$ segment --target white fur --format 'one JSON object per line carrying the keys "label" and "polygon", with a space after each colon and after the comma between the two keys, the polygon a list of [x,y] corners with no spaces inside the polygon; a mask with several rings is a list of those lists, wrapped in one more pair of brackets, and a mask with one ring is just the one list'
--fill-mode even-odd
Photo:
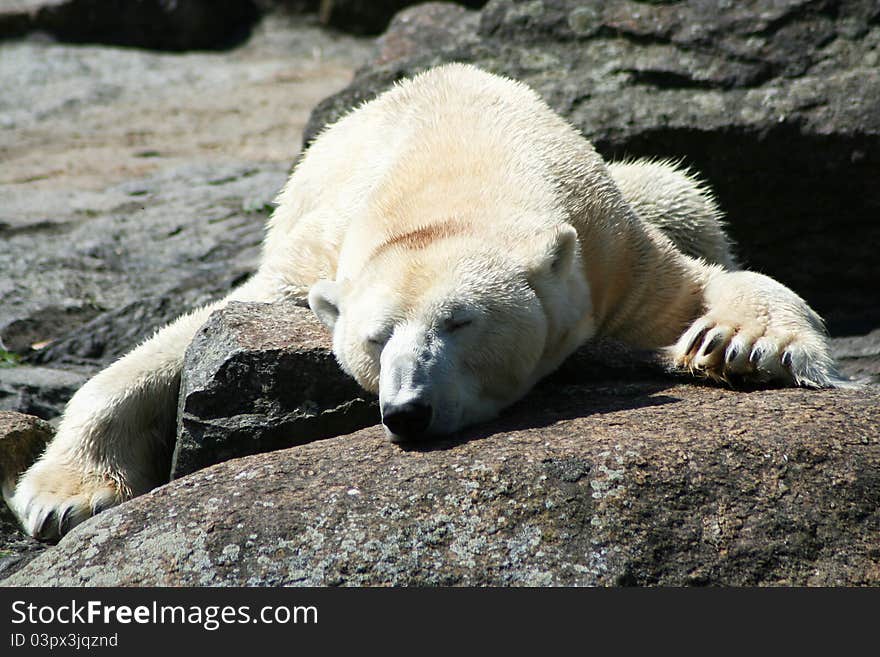
{"label": "white fur", "polygon": [[613,335],[636,346],[667,351],[671,364],[708,376],[827,387],[837,381],[819,318],[796,294],[767,277],[737,270],[709,191],[691,175],[666,162],[639,161],[607,166],[589,143],[524,85],[463,65],[446,65],[401,83],[325,130],[310,148],[281,193],[269,226],[259,273],[227,299],[179,319],[88,383],[71,400],[56,437],[42,458],[22,478],[10,503],[31,535],[54,538],[93,513],[161,483],[165,473],[156,472],[156,455],[172,437],[181,362],[186,346],[210,312],[231,299],[267,301],[307,296],[318,317],[334,330],[334,350],[341,365],[366,388],[378,392],[384,412],[417,400],[432,408],[427,433],[444,433],[492,416],[560,364],[579,345],[596,334]]}

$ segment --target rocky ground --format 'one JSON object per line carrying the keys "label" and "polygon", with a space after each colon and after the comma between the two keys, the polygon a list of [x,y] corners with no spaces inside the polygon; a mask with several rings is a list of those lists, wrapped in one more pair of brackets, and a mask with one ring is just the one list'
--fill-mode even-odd
{"label": "rocky ground", "polygon": [[191,348],[182,389],[176,454],[168,454],[172,483],[95,518],[26,565],[44,547],[20,535],[9,516],[0,517],[1,576],[10,584],[880,584],[880,398],[880,318],[876,298],[880,155],[880,11],[872,1],[759,1],[719,11],[713,2],[654,3],[493,0],[480,12],[447,3],[430,3],[401,12],[377,44],[324,31],[311,18],[270,15],[231,51],[168,54],[93,45],[67,46],[35,34],[0,44],[0,120],[0,340],[26,363],[0,369],[0,407],[53,419],[85,378],[183,309],[222,294],[254,268],[264,219],[298,149],[327,121],[405,75],[442,61],[464,60],[526,80],[590,137],[604,155],[685,158],[716,188],[744,262],[793,286],[827,317],[842,371],[867,383],[862,389],[839,391],[737,391],[673,379],[644,357],[605,343],[584,351],[499,421],[452,440],[407,450],[385,443],[375,423],[375,407],[335,369],[326,336],[302,308],[233,307],[213,317]]}
{"label": "rocky ground", "polygon": [[19,410],[50,418],[57,415],[67,395],[89,374],[124,352],[184,309],[221,295],[255,268],[265,219],[299,149],[302,131],[312,106],[348,82],[355,66],[365,55],[369,44],[352,37],[331,34],[301,17],[272,16],[259,25],[247,44],[223,53],[166,54],[102,46],[74,46],[50,42],[39,36],[0,44],[0,80],[6,92],[0,98],[0,153],[5,164],[0,173],[0,272],[0,340],[9,351],[28,356],[41,369],[0,369],[0,408]]}

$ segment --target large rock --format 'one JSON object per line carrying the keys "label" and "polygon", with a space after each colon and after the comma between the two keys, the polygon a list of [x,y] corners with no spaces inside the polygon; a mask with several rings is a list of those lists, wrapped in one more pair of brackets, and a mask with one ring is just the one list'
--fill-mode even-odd
{"label": "large rock", "polygon": [[[54,430],[47,423],[36,417],[10,412],[0,411],[0,485],[7,493],[11,491],[19,475],[36,460],[54,434]],[[0,577],[5,577],[21,567],[46,547],[44,545],[30,538],[22,532],[16,519],[10,510],[3,503],[0,507]]]}
{"label": "large rock", "polygon": [[658,380],[642,382],[612,381],[541,387],[497,422],[448,440],[399,447],[386,441],[380,428],[220,464],[175,481],[78,526],[59,543],[3,582],[9,585],[573,585],[692,584],[879,585],[880,574],[880,388],[857,391],[772,390],[749,393]]}
{"label": "large rock", "polygon": [[0,411],[0,485],[7,494],[14,485],[19,475],[27,469],[42,452],[54,433],[52,427],[39,418],[15,412]]}
{"label": "large rock", "polygon": [[0,38],[17,37],[35,30],[45,31],[62,40],[77,43],[99,43],[177,51],[181,50],[227,48],[240,42],[247,37],[253,24],[260,16],[254,0],[176,0],[172,2],[160,0],[4,0],[0,5]]}
{"label": "large rock", "polygon": [[309,122],[306,142],[324,125],[401,78],[442,62],[465,61],[527,82],[596,144],[606,158],[647,156],[679,159],[702,173],[716,191],[745,264],[782,280],[804,295],[828,320],[833,334],[865,333],[880,324],[880,306],[875,301],[880,264],[874,253],[880,238],[880,184],[880,6],[872,0],[757,0],[747,3],[686,2],[638,3],[623,0],[589,4],[573,0],[493,0],[479,14],[436,2],[399,13],[381,40],[375,55],[345,91],[320,103]]}
{"label": "large rock", "polygon": [[187,352],[181,384],[177,439],[171,469],[171,478],[177,478],[209,465],[243,455],[268,451],[347,433],[379,421],[376,401],[339,369],[331,350],[331,337],[308,309],[289,303],[270,304],[234,303],[222,310],[215,312],[195,337]]}

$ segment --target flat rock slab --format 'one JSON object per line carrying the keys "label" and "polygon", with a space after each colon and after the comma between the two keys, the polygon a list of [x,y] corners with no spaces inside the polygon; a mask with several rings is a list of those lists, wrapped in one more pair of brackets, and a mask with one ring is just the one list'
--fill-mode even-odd
{"label": "flat rock slab", "polygon": [[186,354],[181,384],[177,438],[171,469],[171,479],[183,476],[208,465],[239,456],[272,450],[351,432],[379,421],[378,406],[374,397],[366,393],[349,377],[340,370],[333,355],[330,335],[308,309],[294,304],[231,303],[226,309],[215,312],[195,337]]}
{"label": "flat rock slab", "polygon": [[834,391],[773,390],[748,393],[659,381],[544,385],[495,423],[449,440],[402,448],[386,442],[379,426],[324,441],[223,463],[173,482],[78,526],[63,540],[3,582],[9,585],[651,585],[721,584],[880,585],[880,388]]}

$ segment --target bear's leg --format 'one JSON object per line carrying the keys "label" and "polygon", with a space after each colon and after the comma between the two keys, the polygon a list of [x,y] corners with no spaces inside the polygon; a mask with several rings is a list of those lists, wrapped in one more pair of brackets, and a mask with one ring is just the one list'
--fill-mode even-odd
{"label": "bear's leg", "polygon": [[694,173],[667,160],[640,159],[632,161],[609,163],[608,169],[624,198],[640,219],[660,229],[675,245],[681,252],[694,258],[701,258],[711,264],[718,264],[729,270],[738,269],[731,251],[731,243],[724,230],[723,215],[709,187]]}
{"label": "bear's leg", "polygon": [[780,283],[764,275],[747,271],[727,272],[714,267],[709,270],[703,290],[703,313],[667,352],[675,366],[717,380],[766,382],[813,387],[828,387],[846,385],[837,373],[828,348],[827,339],[822,320],[798,295]]}
{"label": "bear's leg", "polygon": [[21,477],[14,491],[3,492],[28,534],[43,539],[55,539],[83,520],[105,508],[147,491],[167,480],[168,473],[161,471],[162,452],[168,450],[175,431],[177,398],[184,354],[195,333],[212,312],[232,300],[272,301],[271,286],[258,274],[223,300],[183,316],[157,332],[155,336],[92,378],[70,399],[56,435],[40,459]]}
{"label": "bear's leg", "polygon": [[[690,325],[667,352],[674,367],[718,380],[824,387],[845,384],[836,372],[830,356],[822,320],[799,296],[777,281],[753,272],[739,271],[723,228],[722,216],[709,189],[690,172],[665,161],[639,160],[609,165],[609,171],[630,206],[643,221],[652,245],[640,249],[640,260],[657,263],[644,283],[654,289],[649,298],[666,300],[655,306],[643,295],[641,317],[622,324],[655,324],[650,332],[660,336],[668,325]],[[683,255],[684,270],[670,260],[677,260],[664,244],[664,236]],[[669,296],[670,290],[684,290],[682,297]],[[689,297],[699,301],[695,308],[686,302]],[[663,237],[653,234],[651,228],[659,229]]]}

